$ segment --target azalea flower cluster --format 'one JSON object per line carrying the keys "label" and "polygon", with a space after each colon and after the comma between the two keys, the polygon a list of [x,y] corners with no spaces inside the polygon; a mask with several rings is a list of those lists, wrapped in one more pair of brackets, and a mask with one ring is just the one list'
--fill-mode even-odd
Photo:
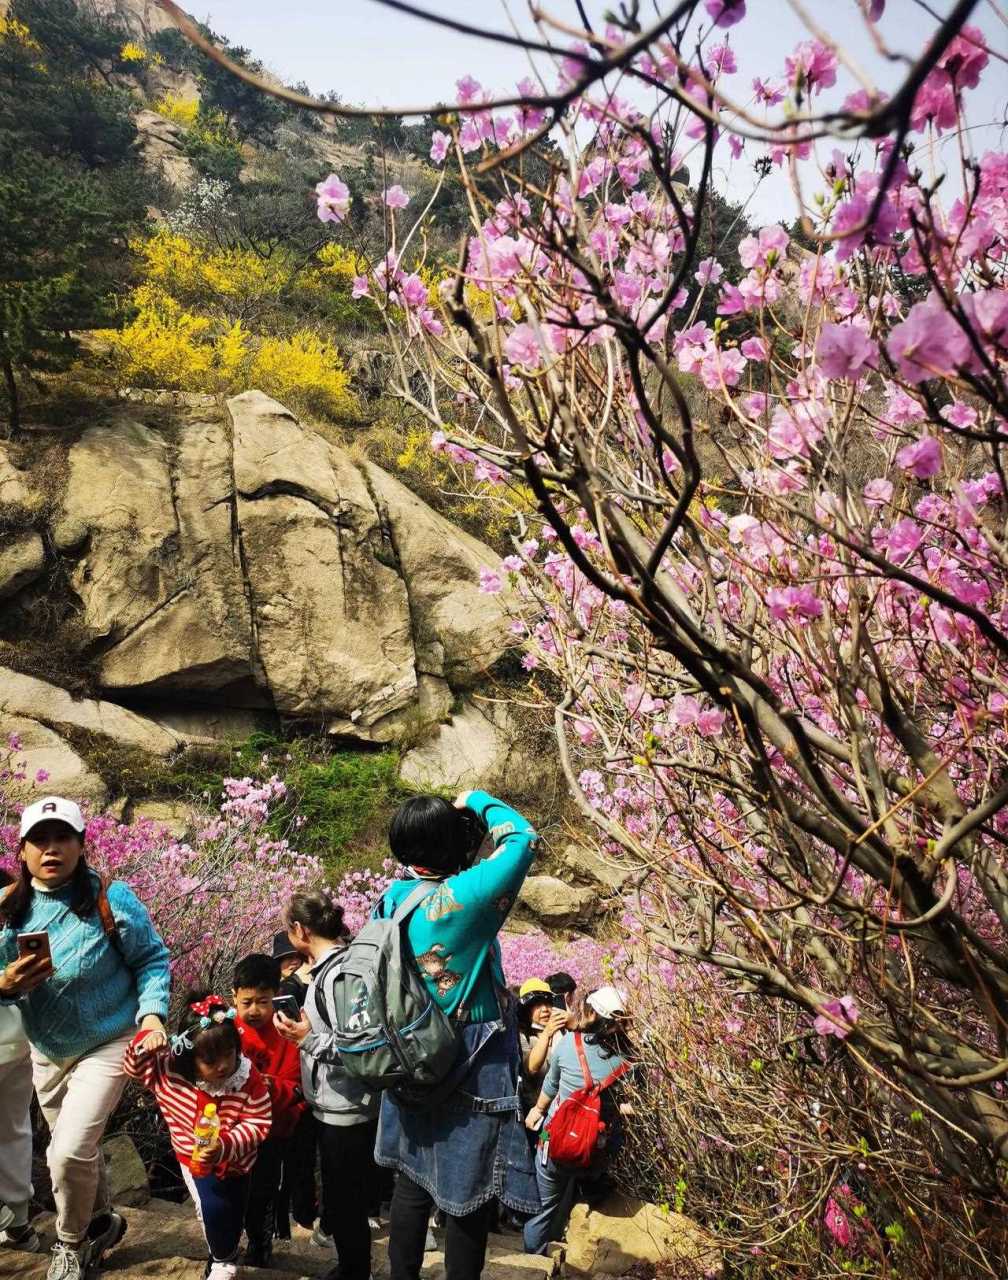
{"label": "azalea flower cluster", "polygon": [[[787,1035],[812,1046],[824,1108],[850,1106],[832,1072],[856,1072],[878,1103],[870,1124],[917,1149],[920,1169],[968,1183],[979,1204],[1003,1192],[991,1171],[1007,1122],[1003,1028],[1008,1007],[1008,892],[1004,851],[1008,828],[1008,509],[1003,450],[1008,437],[1008,157],[992,148],[972,153],[963,114],[991,59],[979,28],[949,25],[926,49],[917,79],[883,90],[843,84],[842,58],[820,30],[754,79],[752,101],[733,87],[746,42],[724,43],[746,17],[745,0],[709,0],[647,40],[614,24],[557,58],[556,86],[527,95],[538,122],[495,114],[480,86],[460,80],[461,121],[431,141],[440,161],[506,157],[498,200],[487,199],[471,229],[461,279],[442,292],[439,335],[384,307],[410,403],[429,419],[433,446],[464,466],[472,454],[535,499],[539,518],[517,512],[513,553],[480,586],[515,598],[527,670],[548,672],[558,698],[558,751],[579,805],[632,875],[628,920],[645,953],[709,975],[724,999],[759,993],[780,1079],[798,1079],[772,1007],[787,1004]],[[743,155],[790,171],[803,232],[767,225],[741,241],[738,267],[696,254],[709,174]],[[807,1151],[801,1174],[768,1149],[769,1216],[781,1224],[801,1194],[820,1205],[839,1170],[825,1143]],[[557,152],[539,152],[550,180],[522,183],[511,160],[563,97]],[[954,128],[960,145],[943,206],[915,150]],[[809,1099],[782,1085],[781,1103],[808,1125]],[[886,6],[875,0],[860,9],[879,42]],[[942,1135],[932,1143],[905,1122],[919,1110]],[[752,1067],[731,1054],[722,1066],[741,1086]],[[646,113],[625,85],[636,80],[655,95]],[[414,372],[431,393],[421,401],[405,383]],[[889,1166],[881,1177],[913,1178],[913,1165]],[[692,191],[675,185],[684,165],[697,177]]]}

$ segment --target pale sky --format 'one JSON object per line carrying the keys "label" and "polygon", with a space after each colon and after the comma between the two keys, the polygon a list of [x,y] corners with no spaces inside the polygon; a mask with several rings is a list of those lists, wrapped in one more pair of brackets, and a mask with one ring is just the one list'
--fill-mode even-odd
{"label": "pale sky", "polygon": [[[454,99],[454,82],[468,71],[490,91],[509,92],[529,70],[528,56],[520,50],[445,31],[417,18],[398,14],[370,0],[211,0],[205,12],[193,4],[190,10],[234,43],[245,45],[285,82],[305,81],[315,93],[333,89],[348,103],[409,107]],[[740,69],[727,83],[743,102],[750,98],[752,77],[780,78],[786,53],[809,34],[788,0],[749,0],[747,19],[729,35]],[[869,41],[854,0],[804,0],[805,11],[846,46],[879,88],[891,90],[898,81],[899,68],[881,59]],[[729,163],[725,152],[715,184],[736,201],[751,198],[750,210],[756,222],[793,215],[793,201],[787,184],[777,172],[753,194],[755,179],[749,158]],[[1008,64],[993,58],[981,86],[966,98],[977,152],[1004,145]],[[424,0],[431,11],[509,31],[512,21],[530,31],[526,0]],[[894,51],[914,55],[936,24],[915,0],[889,0],[879,30]],[[1008,59],[1008,26],[991,0],[980,0],[973,20],[984,32],[991,49]],[[548,0],[544,6],[551,15],[572,25],[579,25],[574,0]],[[830,100],[838,102],[855,85],[843,68]],[[588,0],[586,7],[593,20],[614,4]],[[930,6],[939,16],[949,11],[953,0],[930,0]],[[654,11],[654,0],[642,6],[642,22]],[[659,0],[658,9],[664,11],[669,0]]]}

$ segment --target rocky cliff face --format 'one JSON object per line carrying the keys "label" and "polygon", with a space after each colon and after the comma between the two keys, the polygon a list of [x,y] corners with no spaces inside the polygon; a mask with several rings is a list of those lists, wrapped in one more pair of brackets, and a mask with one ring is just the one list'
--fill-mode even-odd
{"label": "rocky cliff face", "polygon": [[0,484],[13,505],[53,511],[33,528],[0,532],[0,595],[13,620],[44,608],[54,562],[65,569],[104,697],[135,706],[177,705],[269,709],[287,721],[304,721],[359,741],[395,741],[408,727],[445,718],[457,692],[473,684],[507,647],[508,619],[500,598],[479,593],[479,570],[499,565],[494,552],[441,517],[383,471],[337,447],[257,390],[219,404],[213,397],[155,395],[162,408],[154,415],[138,404],[100,417],[69,448],[64,492],[45,493],[52,476],[14,467],[0,452]]}

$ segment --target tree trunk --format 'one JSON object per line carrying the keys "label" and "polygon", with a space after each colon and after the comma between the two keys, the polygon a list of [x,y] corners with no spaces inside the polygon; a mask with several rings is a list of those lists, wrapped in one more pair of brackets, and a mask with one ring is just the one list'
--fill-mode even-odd
{"label": "tree trunk", "polygon": [[19,435],[20,425],[19,403],[17,386],[12,365],[9,357],[2,361],[4,378],[9,402],[9,422],[8,439],[13,440]]}

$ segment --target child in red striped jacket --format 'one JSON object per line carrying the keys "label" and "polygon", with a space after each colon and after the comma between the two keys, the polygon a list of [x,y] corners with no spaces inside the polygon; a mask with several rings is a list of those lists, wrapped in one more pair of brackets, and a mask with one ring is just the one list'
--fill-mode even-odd
{"label": "child in red striped jacket", "polygon": [[[207,1239],[209,1254],[206,1273],[208,1280],[232,1280],[237,1274],[236,1262],[249,1190],[251,1168],[271,1126],[271,1101],[265,1081],[241,1050],[241,1041],[235,1025],[235,1014],[219,996],[189,997],[172,1045],[145,1053],[140,1045],[146,1033],[139,1033],[127,1050],[124,1065],[126,1073],[153,1092],[169,1131],[172,1145]],[[219,1138],[212,1146],[201,1149],[193,1169],[194,1129],[208,1103],[215,1104],[220,1124]]]}

